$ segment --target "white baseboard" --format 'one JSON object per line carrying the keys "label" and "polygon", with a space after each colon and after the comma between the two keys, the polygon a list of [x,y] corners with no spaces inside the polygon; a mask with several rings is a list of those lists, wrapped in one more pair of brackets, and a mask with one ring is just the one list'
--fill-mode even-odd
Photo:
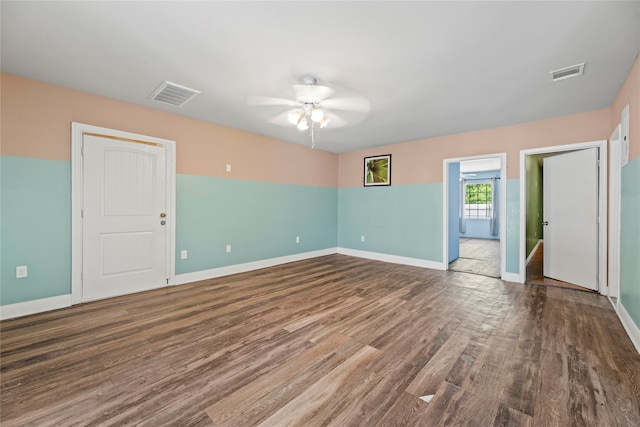
{"label": "white baseboard", "polygon": [[505,272],[503,276],[502,274],[501,280],[510,282],[519,283],[524,283],[523,276],[518,273],[513,273]]}
{"label": "white baseboard", "polygon": [[640,328],[634,322],[624,307],[619,300],[617,313],[620,320],[623,326],[636,349],[636,350],[640,355]]}
{"label": "white baseboard", "polygon": [[174,284],[178,285],[215,278],[256,270],[283,264],[337,253],[337,248],[326,249],[302,253],[280,257],[233,265],[195,272],[176,275]]}
{"label": "white baseboard", "polygon": [[53,310],[71,306],[71,294],[57,296],[12,304],[0,306],[0,320],[4,320]]}
{"label": "white baseboard", "polygon": [[538,241],[528,256],[526,260],[525,266],[526,264],[527,266],[530,262],[534,254],[535,254],[539,247],[542,242],[543,244],[543,239],[539,239]]}
{"label": "white baseboard", "polygon": [[406,265],[432,269],[439,270],[446,270],[446,266],[443,263],[439,262],[413,258],[366,251],[345,248],[337,247],[337,253],[340,254],[386,262]]}

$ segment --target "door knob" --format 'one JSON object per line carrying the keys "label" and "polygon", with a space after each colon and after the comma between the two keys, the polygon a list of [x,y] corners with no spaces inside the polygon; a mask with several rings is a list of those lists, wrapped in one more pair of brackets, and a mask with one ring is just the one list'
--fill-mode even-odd
{"label": "door knob", "polygon": [[168,215],[164,212],[162,212],[161,214],[160,212],[160,217],[163,218],[164,218]]}
{"label": "door knob", "polygon": [[550,223],[548,221],[544,221],[543,220],[542,225],[546,226]]}

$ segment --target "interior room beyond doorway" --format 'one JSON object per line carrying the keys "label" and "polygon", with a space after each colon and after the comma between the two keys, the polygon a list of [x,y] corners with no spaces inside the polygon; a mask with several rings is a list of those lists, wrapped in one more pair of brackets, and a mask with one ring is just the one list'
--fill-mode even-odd
{"label": "interior room beyond doorway", "polygon": [[449,247],[448,258],[450,270],[501,278],[500,205],[501,160],[498,156],[465,160],[449,163],[448,168],[449,187],[448,191]]}
{"label": "interior room beyond doorway", "polygon": [[495,239],[465,238],[460,238],[459,243],[460,257],[449,264],[449,270],[477,274],[492,277],[500,278],[500,241]]}

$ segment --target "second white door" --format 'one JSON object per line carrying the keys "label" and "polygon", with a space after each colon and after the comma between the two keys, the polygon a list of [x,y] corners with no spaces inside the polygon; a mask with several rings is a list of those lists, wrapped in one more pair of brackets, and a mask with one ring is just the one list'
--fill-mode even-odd
{"label": "second white door", "polygon": [[598,148],[591,148],[544,158],[543,170],[544,253],[543,260],[544,276],[596,290],[598,285]]}

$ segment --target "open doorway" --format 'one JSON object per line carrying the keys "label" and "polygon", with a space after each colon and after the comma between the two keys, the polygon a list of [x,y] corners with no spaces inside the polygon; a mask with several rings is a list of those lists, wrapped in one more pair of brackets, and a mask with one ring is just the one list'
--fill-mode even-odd
{"label": "open doorway", "polygon": [[[600,224],[606,224],[606,141],[583,143],[521,151],[520,229],[521,257],[520,270],[523,282],[601,291],[606,283],[606,227]],[[583,222],[583,214],[587,217]]]}
{"label": "open doorway", "polygon": [[502,278],[505,272],[504,251],[505,217],[505,205],[506,185],[503,178],[506,161],[506,154],[497,154],[453,159],[445,159],[444,164],[445,179],[444,224],[443,254],[447,269],[498,278]]}
{"label": "open doorway", "polygon": [[[527,255],[525,283],[570,288],[581,290],[590,290],[586,287],[576,283],[580,280],[561,280],[555,275],[548,273],[548,268],[545,264],[545,258],[550,257],[549,250],[545,250],[544,239],[546,230],[548,226],[548,214],[545,216],[545,207],[548,208],[546,199],[548,195],[545,191],[545,185],[550,185],[545,167],[546,162],[553,157],[571,153],[577,151],[556,151],[529,155],[525,156],[526,180],[526,219],[525,223],[526,233],[525,251]],[[588,267],[594,267],[597,260],[593,260]],[[595,255],[595,247],[591,254]]]}

